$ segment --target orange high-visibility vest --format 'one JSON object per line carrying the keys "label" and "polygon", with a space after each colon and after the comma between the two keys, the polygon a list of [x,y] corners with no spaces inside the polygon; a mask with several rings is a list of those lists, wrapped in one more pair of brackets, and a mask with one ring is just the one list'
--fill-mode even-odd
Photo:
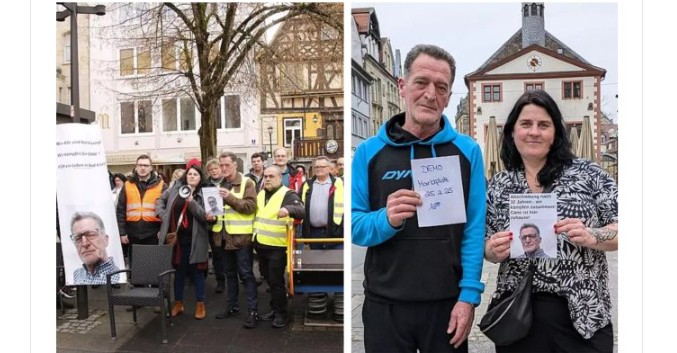
{"label": "orange high-visibility vest", "polygon": [[128,181],[125,182],[125,188],[127,200],[126,209],[126,221],[137,221],[141,220],[149,222],[161,222],[160,218],[156,216],[155,209],[155,201],[161,196],[163,185],[163,181],[161,180],[157,184],[146,189],[146,190],[142,201],[137,185]]}

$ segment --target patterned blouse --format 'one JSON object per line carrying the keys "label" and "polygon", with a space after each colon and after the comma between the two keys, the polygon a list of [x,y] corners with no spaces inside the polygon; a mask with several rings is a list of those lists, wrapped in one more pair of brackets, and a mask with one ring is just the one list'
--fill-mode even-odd
{"label": "patterned blouse", "polygon": [[[534,276],[533,292],[548,292],[567,298],[571,318],[576,330],[586,339],[592,337],[597,330],[604,327],[611,322],[611,303],[608,285],[608,265],[605,252],[575,245],[562,233],[557,235],[557,258],[537,259],[537,271]],[[552,192],[557,194],[558,199],[557,206],[558,219],[571,218],[580,218],[586,227],[597,228],[618,222],[617,186],[614,180],[598,165],[583,159],[576,159],[553,184]],[[510,225],[509,214],[509,194],[531,193],[526,180],[524,169],[514,171],[504,171],[494,176],[488,185],[487,194],[487,239],[496,232],[508,230]],[[530,260],[508,258],[500,264],[494,298],[499,297],[503,292],[514,290],[528,267]]]}

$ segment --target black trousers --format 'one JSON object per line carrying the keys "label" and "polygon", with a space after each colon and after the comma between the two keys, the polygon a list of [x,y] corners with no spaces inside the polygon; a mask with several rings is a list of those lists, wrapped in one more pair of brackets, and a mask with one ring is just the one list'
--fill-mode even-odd
{"label": "black trousers", "polygon": [[598,353],[613,353],[613,331],[611,323],[599,330],[589,339],[584,339],[575,329],[571,320],[566,299],[556,295],[539,293],[533,296],[533,322],[530,332],[524,339],[507,346],[496,346],[497,353]]}
{"label": "black trousers", "polygon": [[440,352],[451,352],[468,353],[468,348],[467,340],[457,349],[448,342],[454,336],[446,333],[452,310],[457,300],[449,300],[429,302],[414,302],[399,304],[392,304],[380,302],[365,298],[362,314],[364,329],[364,341],[366,353],[381,352],[407,352],[416,353],[418,349],[421,353]]}
{"label": "black trousers", "polygon": [[259,265],[262,274],[269,283],[271,298],[270,304],[273,311],[283,315],[287,315],[287,298],[285,282],[284,278],[287,259],[286,247],[272,248],[266,248],[256,247],[256,250],[259,255]]}
{"label": "black trousers", "polygon": [[225,281],[225,266],[223,262],[223,258],[225,250],[225,240],[221,239],[218,245],[214,242],[213,237],[214,232],[210,232],[208,237],[211,250],[212,250],[212,266],[214,270],[214,274],[218,282],[219,281]]}

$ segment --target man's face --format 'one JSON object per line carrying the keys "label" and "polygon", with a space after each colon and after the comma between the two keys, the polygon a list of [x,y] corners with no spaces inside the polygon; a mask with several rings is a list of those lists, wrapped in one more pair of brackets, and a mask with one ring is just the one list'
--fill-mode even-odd
{"label": "man's face", "polygon": [[435,59],[425,54],[421,54],[414,61],[411,66],[408,76],[399,78],[398,83],[400,94],[404,99],[406,107],[406,123],[421,127],[430,127],[438,124],[444,109],[448,104],[451,96],[451,70],[447,61]]}
{"label": "man's face", "polygon": [[520,239],[525,253],[532,253],[536,251],[540,248],[541,238],[536,229],[529,227],[525,227],[527,228],[522,229],[520,233]]}
{"label": "man's face", "polygon": [[153,169],[151,162],[149,159],[139,159],[138,161],[137,159],[135,170],[138,176],[142,179],[143,179],[149,176]]}
{"label": "man's face", "polygon": [[338,175],[342,176],[344,171],[344,158],[342,157],[337,160],[338,174]]}
{"label": "man's face", "polygon": [[315,161],[314,169],[315,175],[319,180],[324,180],[328,177],[330,170],[330,165],[328,161],[324,159],[319,159]]}
{"label": "man's face", "polygon": [[263,162],[262,158],[258,157],[256,157],[251,159],[252,167],[255,172],[260,173],[263,169]]}
{"label": "man's face", "polygon": [[91,218],[85,218],[74,222],[72,229],[73,239],[79,256],[85,265],[93,266],[102,261],[104,261],[108,259],[106,248],[108,245],[108,235],[102,230],[97,227],[99,227],[96,221]]}
{"label": "man's face", "polygon": [[281,168],[285,167],[288,161],[287,158],[287,154],[286,150],[282,149],[277,149],[274,154],[275,164]]}
{"label": "man's face", "polygon": [[208,200],[208,202],[210,206],[212,209],[217,207],[217,203],[215,198],[214,197],[210,197]]}
{"label": "man's face", "polygon": [[228,180],[232,180],[235,176],[237,172],[237,163],[233,161],[232,161],[230,157],[222,157],[224,158],[219,158],[220,166],[223,176]]}
{"label": "man's face", "polygon": [[274,168],[266,168],[263,175],[264,181],[264,188],[269,191],[271,191],[281,186],[282,182],[281,174],[275,166]]}
{"label": "man's face", "polygon": [[214,163],[209,165],[208,170],[209,173],[211,178],[215,180],[221,178],[222,172],[220,166],[221,165],[215,164]]}

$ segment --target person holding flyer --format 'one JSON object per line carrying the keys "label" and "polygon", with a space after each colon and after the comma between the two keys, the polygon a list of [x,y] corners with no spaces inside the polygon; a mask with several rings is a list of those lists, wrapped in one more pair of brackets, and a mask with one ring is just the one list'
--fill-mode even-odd
{"label": "person holding flyer", "polygon": [[[177,232],[178,239],[173,249],[172,262],[176,271],[174,279],[174,288],[175,302],[170,314],[174,317],[184,312],[184,292],[186,276],[190,275],[194,284],[196,302],[194,319],[202,320],[206,315],[205,302],[205,278],[204,273],[207,269],[209,244],[208,237],[209,233],[207,223],[216,220],[214,216],[206,213],[203,207],[203,196],[201,190],[203,183],[203,173],[199,161],[193,159],[187,164],[186,171],[173,187],[165,191],[156,202],[157,216],[162,219],[162,225],[158,235],[158,244],[164,244],[168,232]],[[180,190],[187,185],[191,193],[184,198]]]}
{"label": "person holding flyer", "polygon": [[[605,252],[618,250],[618,211],[616,182],[598,165],[588,160],[574,158],[562,115],[553,98],[546,91],[536,90],[525,93],[517,100],[504,125],[500,156],[506,170],[495,175],[488,184],[485,253],[485,259],[495,263],[501,262],[495,291],[491,305],[495,305],[512,293],[532,262],[536,264],[533,286],[533,321],[528,336],[509,345],[496,347],[497,353],[514,352],[613,352],[613,333],[611,321],[611,302],[608,284],[608,267]],[[510,245],[513,235],[510,230],[510,194],[537,194],[549,191],[557,196],[557,220],[551,226],[557,239],[557,258],[519,259],[510,258]]]}
{"label": "person holding flyer", "polygon": [[[455,60],[448,52],[436,45],[417,45],[407,54],[404,65],[405,75],[398,80],[399,91],[406,104],[406,111],[392,117],[382,126],[377,135],[360,144],[355,153],[352,168],[352,240],[356,245],[368,247],[364,264],[365,276],[365,298],[363,306],[364,343],[366,352],[409,352],[418,350],[422,352],[468,352],[467,338],[473,323],[475,306],[479,305],[484,286],[481,279],[485,213],[485,182],[481,149],[469,136],[458,133],[442,113],[450,100],[455,72]],[[459,173],[455,179],[461,184],[465,200],[456,208],[449,208],[447,212],[462,216],[466,221],[452,222],[421,228],[418,207],[424,196],[415,191],[412,173],[414,160],[452,158]]]}

